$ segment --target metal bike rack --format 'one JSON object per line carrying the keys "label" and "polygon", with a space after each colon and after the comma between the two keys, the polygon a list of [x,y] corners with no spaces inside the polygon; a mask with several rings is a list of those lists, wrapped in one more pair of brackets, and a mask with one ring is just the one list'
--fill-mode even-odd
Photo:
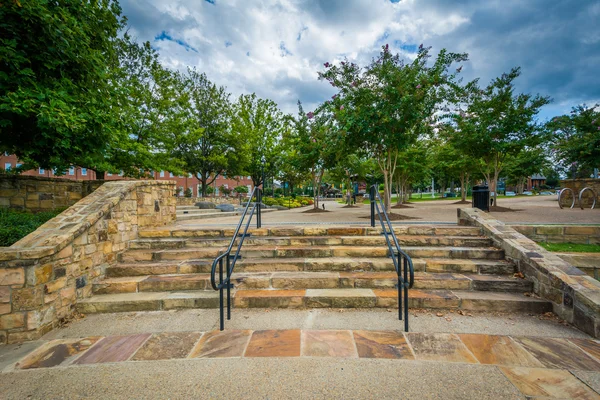
{"label": "metal bike rack", "polygon": [[[582,194],[587,190],[591,191],[593,195],[593,202],[591,208],[591,209],[595,209],[597,195],[595,191],[590,187],[584,187],[579,193],[578,199],[580,207],[583,211],[584,208],[582,200]],[[560,202],[559,200],[559,204],[560,206]]]}
{"label": "metal bike rack", "polygon": [[562,194],[566,191],[567,191],[571,192],[573,200],[571,206],[568,208],[573,208],[575,204],[576,198],[576,197],[572,189],[568,188],[564,188],[560,190],[558,197],[558,202],[560,209],[563,209],[563,205],[561,204]]}

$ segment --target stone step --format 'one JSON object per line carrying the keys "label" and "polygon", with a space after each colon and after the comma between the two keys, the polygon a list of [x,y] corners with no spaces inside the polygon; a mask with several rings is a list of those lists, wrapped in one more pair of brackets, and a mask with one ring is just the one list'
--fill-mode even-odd
{"label": "stone step", "polygon": [[[274,227],[252,228],[248,231],[255,236],[277,236],[281,237],[296,236],[354,236],[377,235],[381,234],[380,228],[346,226],[346,227]],[[232,238],[235,228],[229,228],[222,229],[214,228],[204,228],[184,227],[182,226],[170,228],[160,227],[148,228],[140,231],[138,236],[141,238],[178,238],[219,237]],[[394,232],[398,235],[456,236],[482,236],[481,228],[455,225],[394,225]],[[275,211],[270,209],[266,209],[262,211]]]}
{"label": "stone step", "polygon": [[[394,265],[391,258],[361,258],[334,257],[330,258],[275,258],[267,259],[245,258],[239,259],[235,267],[235,272],[295,272],[302,271],[331,272],[394,271]],[[436,258],[413,258],[413,264],[415,271],[434,273],[462,273],[496,275],[512,275],[515,271],[514,265],[504,260],[480,260]],[[119,277],[149,275],[174,274],[206,273],[210,271],[213,261],[212,259],[195,259],[197,260],[120,263],[106,268],[106,277]]]}
{"label": "stone step", "polygon": [[[272,237],[250,236],[244,239],[243,247],[254,246],[334,246],[338,245],[355,246],[387,246],[386,237],[382,236],[312,236],[290,237]],[[463,247],[489,247],[493,245],[492,241],[486,237],[462,236],[437,236],[415,235],[398,235],[397,239],[400,246],[440,246]],[[184,239],[166,238],[168,239],[140,239],[130,242],[130,249],[153,249],[209,247],[226,247],[232,242],[230,238]],[[239,244],[239,239],[233,243]]]}
{"label": "stone step", "polygon": [[[239,290],[233,293],[233,306],[240,308],[370,308],[374,307],[395,308],[397,303],[397,291],[393,289],[312,289],[290,290]],[[507,293],[468,291],[431,290],[409,290],[409,308],[456,309],[486,311],[521,312],[540,313],[552,311],[551,303],[515,293]],[[218,291],[182,291],[180,292],[151,292],[96,295],[78,302],[76,308],[82,313],[152,311],[188,308],[213,308],[218,306]]]}
{"label": "stone step", "polygon": [[[232,274],[232,281],[236,289],[316,289],[339,288],[369,288],[373,289],[396,288],[398,281],[396,272],[275,272],[269,273],[243,272]],[[99,294],[171,291],[194,290],[210,290],[210,274],[185,274],[151,275],[103,279],[93,285],[93,292]],[[533,288],[532,282],[509,276],[448,274],[436,274],[416,272],[414,289],[443,290],[477,290],[503,292],[530,292]]]}
{"label": "stone step", "polygon": [[[308,247],[296,246],[252,246],[242,248],[240,255],[244,258],[290,258],[305,257],[312,258],[335,257],[388,257],[389,249],[383,246],[312,246]],[[119,255],[119,261],[126,262],[172,260],[185,260],[207,258],[215,258],[227,249],[215,247],[213,248],[190,248],[157,250],[159,249],[149,249],[129,250]],[[414,246],[405,246],[401,248],[411,257],[420,258],[442,258],[493,259],[498,260],[504,258],[504,250],[493,248],[448,247]]]}

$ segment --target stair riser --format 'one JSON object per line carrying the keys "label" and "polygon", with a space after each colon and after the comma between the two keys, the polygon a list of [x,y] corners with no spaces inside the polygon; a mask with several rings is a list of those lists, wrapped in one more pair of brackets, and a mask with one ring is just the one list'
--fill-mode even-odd
{"label": "stair riser", "polygon": [[[335,257],[387,257],[388,249],[384,247],[374,247],[370,248],[358,247],[338,247],[334,247],[321,249],[317,248],[288,248],[284,248],[264,250],[255,250],[251,248],[243,248],[240,253],[243,258],[312,258]],[[119,260],[123,262],[173,260],[183,260],[207,258],[214,258],[223,253],[223,249],[213,248],[194,250],[170,251],[149,251],[139,250],[126,252],[119,255]],[[504,251],[496,249],[456,249],[452,248],[424,249],[405,248],[404,251],[410,256],[416,258],[444,258],[477,259],[500,260],[504,258]]]}
{"label": "stair riser", "polygon": [[[316,228],[312,227],[302,228],[263,228],[257,229],[253,228],[249,231],[255,236],[356,236],[374,235],[377,236],[381,234],[380,228],[355,228],[351,227],[331,228]],[[398,235],[418,235],[441,236],[481,236],[481,229],[476,227],[445,227],[411,226],[396,226],[393,231]],[[215,237],[222,237],[230,239],[233,235],[235,229],[213,230],[200,230],[194,229],[186,230],[184,229],[171,231],[158,229],[139,231],[139,238],[167,238],[171,237],[186,238]]]}
{"label": "stair riser", "polygon": [[[351,246],[388,246],[384,237],[365,237],[347,238],[321,237],[319,238],[247,238],[243,243],[244,248],[255,246],[334,246],[338,245]],[[439,246],[462,247],[490,247],[492,244],[491,240],[484,238],[466,238],[440,237],[430,237],[412,238],[406,237],[398,237],[398,241],[401,247],[406,246]],[[186,248],[226,247],[230,244],[230,240],[226,239],[200,240],[160,241],[135,241],[130,243],[130,249],[159,249]],[[239,243],[236,240],[235,245]]]}
{"label": "stair riser", "polygon": [[[277,297],[233,298],[233,306],[239,308],[292,308],[296,309],[311,308],[385,308],[397,309],[397,299],[393,298],[359,297],[345,297],[341,298],[292,296],[293,297]],[[551,304],[546,302],[495,301],[485,300],[450,299],[422,298],[409,298],[409,308],[450,309],[459,309],[471,311],[492,311],[542,313],[551,311]],[[98,313],[149,311],[167,310],[193,308],[218,308],[218,297],[208,299],[170,299],[158,300],[103,302],[91,303],[78,303],[76,307],[78,311],[85,314]]]}
{"label": "stair riser", "polygon": [[[367,262],[335,262],[320,261],[269,263],[249,263],[239,262],[235,267],[235,272],[298,272],[302,271],[329,272],[394,271],[394,266],[390,258],[379,260],[374,260]],[[117,277],[170,274],[210,273],[212,262],[207,261],[203,263],[177,263],[154,266],[146,266],[142,264],[136,264],[125,267],[119,266],[106,268],[106,277]],[[458,264],[449,260],[447,264],[436,262],[428,262],[421,260],[415,260],[413,264],[415,272],[444,273],[469,273],[491,275],[509,275],[515,272],[514,266],[509,264],[491,265],[473,262],[466,264]]]}
{"label": "stair riser", "polygon": [[[240,277],[234,277],[233,282],[235,289],[327,289],[358,288],[381,289],[397,288],[398,279],[393,277],[383,278],[325,277],[309,277],[305,278],[293,277],[271,277],[269,273],[262,276]],[[126,282],[101,282],[93,285],[93,293],[98,294],[104,294],[177,291],[192,290],[212,290],[208,277],[204,278],[188,277],[180,280],[149,280]],[[501,282],[472,280],[464,277],[460,279],[430,279],[424,278],[415,280],[414,289],[435,290],[462,290],[466,291],[475,290],[502,292],[528,292],[532,290],[532,283],[524,280],[505,281]]]}

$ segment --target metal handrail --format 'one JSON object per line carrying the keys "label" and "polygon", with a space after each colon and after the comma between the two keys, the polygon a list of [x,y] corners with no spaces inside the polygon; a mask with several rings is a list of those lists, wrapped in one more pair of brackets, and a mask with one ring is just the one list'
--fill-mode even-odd
{"label": "metal handrail", "polygon": [[[252,219],[256,210],[256,216],[257,228],[260,228],[262,222],[261,217],[262,189],[255,187],[251,194],[229,245],[225,252],[216,257],[211,268],[211,285],[214,290],[219,290],[220,306],[220,330],[224,330],[224,289],[227,289],[227,320],[231,320],[231,293],[230,291],[233,286],[230,281],[236,263],[245,238],[251,235],[247,233]],[[239,232],[249,209],[253,197],[257,197],[252,208],[245,226],[243,234],[240,236]],[[235,242],[238,237],[240,237],[236,251],[233,257],[230,255]],[[224,279],[223,270],[223,260],[226,259],[226,276]],[[216,272],[217,264],[219,267],[219,283],[216,282]]]}
{"label": "metal handrail", "polygon": [[[403,319],[402,314],[404,310],[404,319],[405,331],[409,331],[408,316],[408,289],[412,288],[414,284],[414,269],[411,257],[401,249],[385,207],[384,203],[378,191],[378,185],[372,185],[370,189],[371,215],[371,226],[375,228],[375,214],[377,214],[391,256],[397,273],[398,281],[397,287],[398,291],[398,314],[399,320]],[[391,235],[395,249],[392,246]]]}

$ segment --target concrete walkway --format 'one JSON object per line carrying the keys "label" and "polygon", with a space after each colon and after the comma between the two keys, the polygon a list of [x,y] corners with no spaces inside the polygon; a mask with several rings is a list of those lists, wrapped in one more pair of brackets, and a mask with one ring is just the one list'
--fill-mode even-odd
{"label": "concrete walkway", "polygon": [[[562,224],[566,223],[581,224],[600,224],[600,209],[559,209],[555,196],[531,196],[500,199],[498,204],[502,207],[509,208],[517,211],[511,212],[491,212],[495,218],[508,224],[525,224],[529,223],[544,224]],[[290,224],[294,225],[303,224],[348,224],[369,225],[370,206],[361,204],[354,208],[344,208],[344,205],[333,201],[325,201],[325,209],[330,212],[310,213],[304,213],[313,206],[268,213],[263,216],[263,225]],[[394,222],[398,224],[439,223],[456,223],[457,219],[456,209],[461,208],[470,208],[471,204],[454,204],[456,200],[437,200],[410,204],[410,208],[392,209],[393,212],[412,218],[407,220]],[[236,225],[239,221],[239,216],[218,218],[204,221],[180,221],[178,225],[203,227],[223,224]]]}
{"label": "concrete walkway", "polygon": [[[0,398],[368,398],[521,399],[534,397],[600,399],[600,343],[549,315],[440,313],[424,310],[410,310],[411,332],[404,334],[392,310],[263,310],[235,310],[224,332],[217,331],[218,315],[217,310],[192,310],[91,315],[47,334],[42,340],[21,345],[10,345],[0,348]],[[231,386],[224,384],[231,377]]]}

